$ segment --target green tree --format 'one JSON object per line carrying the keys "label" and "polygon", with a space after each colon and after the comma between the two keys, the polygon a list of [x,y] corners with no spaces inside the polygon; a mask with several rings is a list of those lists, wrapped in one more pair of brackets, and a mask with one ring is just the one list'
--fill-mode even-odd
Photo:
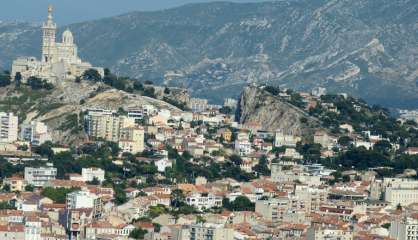
{"label": "green tree", "polygon": [[339,145],[347,147],[351,144],[352,140],[349,136],[343,136],[338,139],[338,144],[341,144]]}
{"label": "green tree", "polygon": [[34,188],[34,186],[29,184],[30,185],[26,185],[25,187],[25,191],[29,192],[33,192]]}
{"label": "green tree", "polygon": [[10,192],[11,190],[11,188],[9,184],[4,184],[2,190],[4,192]]}
{"label": "green tree", "polygon": [[392,146],[390,142],[386,140],[383,140],[376,142],[374,146],[373,147],[374,150],[379,152],[382,153],[388,153],[392,148]]}
{"label": "green tree", "polygon": [[1,74],[0,75],[0,87],[4,87],[9,85],[11,84],[11,80],[10,73],[5,71]]}
{"label": "green tree", "polygon": [[0,202],[0,210],[8,209],[9,210],[13,210],[17,209],[8,202],[6,201],[2,201],[4,202]]}
{"label": "green tree", "polygon": [[33,152],[34,152],[44,157],[46,157],[51,158],[53,155],[52,146],[53,146],[52,142],[49,141],[44,143],[39,146],[33,148]]}
{"label": "green tree", "polygon": [[229,158],[231,162],[232,162],[237,166],[241,165],[242,163],[242,158],[239,156],[235,154],[233,156],[232,154]]}
{"label": "green tree", "polygon": [[144,87],[142,83],[138,81],[135,81],[133,84],[134,91],[135,90],[140,91],[144,91]]}
{"label": "green tree", "polygon": [[41,193],[42,196],[50,198],[52,200],[57,203],[65,203],[67,194],[81,189],[77,188],[73,188],[69,189],[65,188],[57,188],[47,187],[43,189]]}
{"label": "green tree", "polygon": [[247,197],[243,196],[238,196],[235,200],[231,202],[227,199],[225,198],[223,201],[223,207],[231,211],[254,211],[255,209],[255,204],[250,201]]}
{"label": "green tree", "polygon": [[20,87],[22,79],[22,76],[20,72],[17,72],[15,76],[14,80],[16,87]]}
{"label": "green tree", "polygon": [[171,198],[170,196],[171,201],[171,205],[176,208],[178,208],[185,204],[185,196],[182,190],[180,189],[176,189],[171,192]]}
{"label": "green tree", "polygon": [[152,98],[156,98],[155,91],[154,87],[146,87],[144,91],[144,96],[150,97]]}
{"label": "green tree", "polygon": [[102,77],[99,72],[95,69],[89,69],[85,71],[82,76],[84,80],[92,81],[94,82],[98,82],[102,81]]}
{"label": "green tree", "polygon": [[144,230],[140,228],[138,228],[134,229],[129,235],[129,238],[138,239],[144,239],[145,235],[149,232],[146,230]]}
{"label": "green tree", "polygon": [[253,167],[253,170],[260,174],[261,175],[265,176],[269,176],[270,174],[270,169],[268,167],[268,161],[266,156],[264,154],[259,160],[258,164]]}

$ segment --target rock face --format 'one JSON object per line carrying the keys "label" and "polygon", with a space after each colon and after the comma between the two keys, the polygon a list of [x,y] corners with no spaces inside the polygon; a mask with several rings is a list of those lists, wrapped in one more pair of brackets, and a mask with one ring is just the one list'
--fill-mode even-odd
{"label": "rock face", "polygon": [[319,125],[318,120],[312,118],[304,111],[258,87],[252,86],[246,86],[241,95],[237,112],[237,118],[240,123],[243,124],[254,122],[260,124],[264,130],[270,131],[274,131],[278,130],[299,135],[303,135],[312,134],[313,128]]}
{"label": "rock face", "polygon": [[[237,97],[243,87],[250,83],[266,83],[307,91],[316,86],[326,87],[330,92],[345,92],[363,98],[371,103],[379,103],[391,107],[418,107],[418,91],[416,82],[418,78],[418,20],[418,0],[283,0],[259,3],[230,3],[222,2],[186,5],[182,7],[156,12],[135,12],[111,18],[76,24],[69,26],[75,35],[81,57],[98,66],[108,67],[117,72],[141,79],[190,88],[193,94],[217,100],[227,96]],[[12,60],[18,56],[33,55],[38,56],[41,37],[40,27],[22,23],[0,23],[0,67],[9,68]]]}

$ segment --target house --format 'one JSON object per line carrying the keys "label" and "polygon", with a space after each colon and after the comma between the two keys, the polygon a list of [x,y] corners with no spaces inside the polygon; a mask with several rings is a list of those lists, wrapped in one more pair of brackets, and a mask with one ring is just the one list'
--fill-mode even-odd
{"label": "house", "polygon": [[128,199],[132,199],[136,197],[140,194],[141,191],[137,189],[133,188],[129,187],[131,188],[128,188],[124,189],[125,194]]}
{"label": "house", "polygon": [[172,161],[165,157],[155,161],[154,164],[157,168],[158,172],[160,172],[164,173],[166,169],[166,168],[170,167],[171,169],[172,165]]}
{"label": "house", "polygon": [[290,133],[286,133],[282,131],[277,131],[275,135],[274,146],[277,147],[285,146],[290,147],[296,147],[297,142],[301,141],[301,137],[294,135],[296,134]]}
{"label": "house", "polygon": [[320,130],[318,131],[316,131],[314,137],[314,143],[319,144],[324,148],[332,149],[337,143],[337,138],[330,136],[326,131]]}
{"label": "house", "polygon": [[218,130],[217,135],[222,137],[225,140],[223,141],[231,142],[232,140],[232,136],[233,134],[231,130],[227,128],[223,128]]}
{"label": "house", "polygon": [[125,239],[127,240],[129,235],[135,228],[136,227],[130,224],[113,225],[109,222],[105,221],[98,221],[88,224],[87,225],[85,231],[86,239],[115,239],[119,240]]}
{"label": "house", "polygon": [[412,155],[417,155],[418,153],[418,147],[408,147],[404,152],[405,154]]}
{"label": "house", "polygon": [[15,192],[21,192],[25,190],[26,183],[25,179],[19,176],[13,176],[9,178],[5,178],[3,182],[3,186],[7,185],[10,186],[10,191]]}

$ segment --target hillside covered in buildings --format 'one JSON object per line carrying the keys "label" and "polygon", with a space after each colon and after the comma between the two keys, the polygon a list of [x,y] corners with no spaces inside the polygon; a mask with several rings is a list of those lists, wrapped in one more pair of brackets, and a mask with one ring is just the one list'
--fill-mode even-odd
{"label": "hillside covered in buildings", "polygon": [[[8,72],[0,74],[0,106],[2,111],[0,125],[0,176],[2,180],[0,215],[12,216],[49,213],[49,227],[37,230],[43,236],[54,236],[57,240],[77,237],[96,238],[116,236],[120,239],[156,239],[166,235],[178,239],[190,239],[196,230],[213,232],[214,236],[224,239],[263,237],[311,239],[325,229],[333,235],[354,237],[389,236],[398,237],[397,226],[407,227],[413,224],[418,184],[416,180],[418,164],[418,124],[406,118],[395,119],[382,107],[370,106],[363,101],[345,94],[331,95],[318,88],[310,93],[265,85],[245,87],[239,100],[225,99],[223,106],[211,104],[207,99],[190,98],[186,90],[155,85],[150,82],[141,82],[117,76],[106,69],[103,78],[90,68],[80,78],[64,81],[56,85],[32,76],[24,83],[13,81]],[[14,224],[13,236],[22,236],[24,229],[37,229],[27,218]],[[38,217],[31,222],[45,224],[45,218]],[[53,219],[70,216],[62,223]],[[352,226],[362,229],[354,232]]]}
{"label": "hillside covered in buildings", "polygon": [[[34,57],[16,56],[9,71],[0,71],[0,240],[134,240],[289,240],[366,240],[377,239],[410,240],[418,238],[418,111],[403,110],[396,118],[384,107],[371,104],[350,94],[361,95],[362,91],[370,92],[368,101],[390,90],[394,99],[402,92],[402,101],[413,99],[414,64],[400,56],[413,60],[414,48],[404,56],[405,48],[387,48],[404,36],[405,43],[413,43],[411,19],[416,11],[416,3],[411,1],[346,1],[298,0],[248,4],[217,3],[194,5],[152,13],[136,13],[99,21],[74,25],[75,31],[65,30],[61,34],[53,20],[53,7],[49,6],[47,19],[42,25],[42,35],[28,27],[11,45],[8,25],[0,22],[0,47],[0,54],[14,54],[14,44],[25,42],[25,36],[37,35],[41,48]],[[178,52],[169,44],[155,38],[151,47],[132,58],[116,54],[107,40],[117,38],[119,52],[126,53],[139,46],[133,43],[123,45],[130,36],[126,28],[128,22],[131,29],[160,27],[155,32],[162,35],[173,33],[164,28],[177,26],[175,43],[184,42],[182,36],[188,36],[184,49],[191,49],[196,56],[192,61],[199,62],[201,53],[206,57],[197,66],[181,63]],[[298,79],[297,86],[305,86],[300,74],[328,81],[306,85],[306,89],[294,90],[282,81]],[[208,52],[215,58],[217,47],[203,53],[199,47],[212,46],[213,42],[222,42],[222,53],[229,53],[228,58],[208,59]],[[89,51],[101,52],[89,56],[94,65],[78,56],[77,36],[81,36],[81,50],[90,42]],[[287,59],[273,53],[278,45],[299,63],[291,66],[277,59]],[[304,38],[294,32],[286,20],[306,26]],[[95,30],[99,26],[111,27],[113,34],[101,39]],[[263,35],[279,28],[286,33],[283,40],[277,35]],[[214,32],[204,45],[193,39]],[[235,92],[236,98],[225,97],[220,88]],[[97,59],[111,63],[111,68],[101,68]],[[325,51],[327,55],[313,51],[308,42]],[[328,42],[337,42],[342,48],[328,49]],[[146,76],[138,66],[146,65],[149,71]],[[199,90],[212,97],[195,97]],[[137,18],[146,19],[148,24],[138,25]],[[237,30],[247,41],[234,37]],[[338,81],[338,91],[328,91]],[[353,38],[359,39],[359,46],[350,42]],[[255,82],[254,75],[267,78]],[[299,53],[299,43],[307,52]],[[270,43],[271,36],[275,36],[278,42]],[[403,78],[404,82],[392,82],[391,80]],[[315,42],[318,33],[323,40]],[[155,74],[154,66],[163,76]],[[326,35],[331,31],[337,38]],[[236,52],[236,48],[250,51]],[[297,58],[305,54],[305,61]],[[195,13],[189,16],[182,11]]]}

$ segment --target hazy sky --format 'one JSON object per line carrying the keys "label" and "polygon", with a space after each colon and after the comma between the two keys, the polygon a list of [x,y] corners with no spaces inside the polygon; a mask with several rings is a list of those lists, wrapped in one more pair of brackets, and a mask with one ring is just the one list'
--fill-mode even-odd
{"label": "hazy sky", "polygon": [[[147,11],[169,8],[189,3],[204,2],[209,2],[215,0],[0,0],[0,20],[5,21],[15,21],[13,20],[37,22],[45,20],[48,4],[54,5],[55,11],[55,20],[60,24],[66,24],[116,15],[136,10]],[[260,2],[265,0],[232,0],[235,2]]]}

